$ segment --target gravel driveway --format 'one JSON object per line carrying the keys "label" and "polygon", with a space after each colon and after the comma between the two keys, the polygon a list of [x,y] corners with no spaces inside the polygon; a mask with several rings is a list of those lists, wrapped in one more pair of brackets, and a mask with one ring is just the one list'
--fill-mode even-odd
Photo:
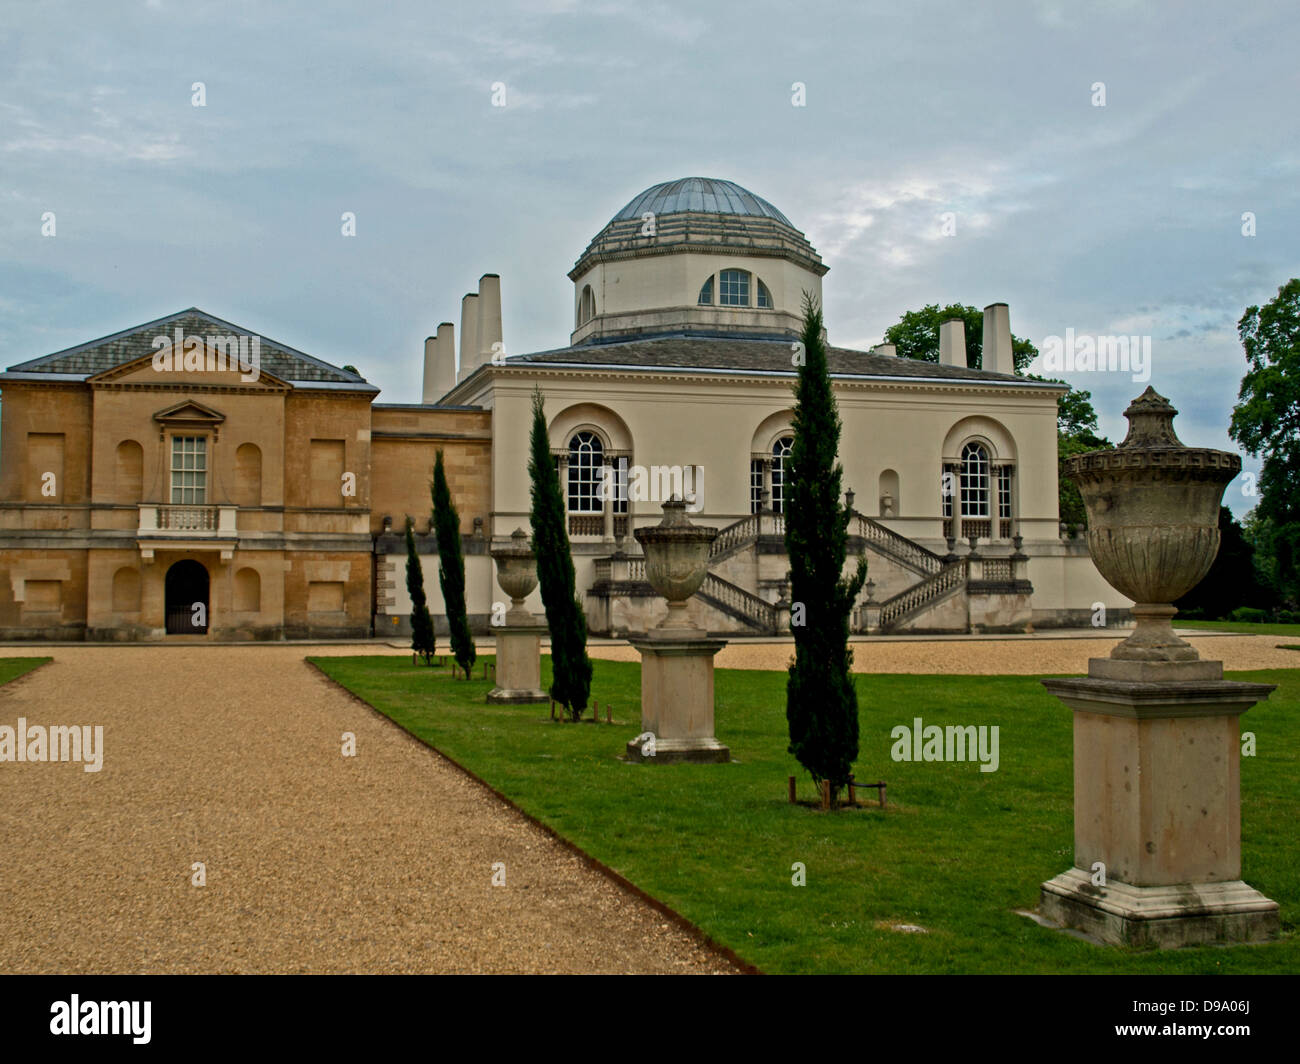
{"label": "gravel driveway", "polygon": [[[0,656],[53,653],[54,663],[0,690],[0,723],[104,725],[103,771],[90,774],[74,763],[0,763],[0,973],[314,972],[723,972],[731,968],[639,898],[599,874],[431,751],[324,680],[302,660],[308,654],[385,653],[377,647],[0,647]],[[356,733],[357,757],[341,756],[344,731]],[[206,864],[206,886],[192,886],[194,862]],[[505,864],[505,886],[492,886],[493,864]]]}

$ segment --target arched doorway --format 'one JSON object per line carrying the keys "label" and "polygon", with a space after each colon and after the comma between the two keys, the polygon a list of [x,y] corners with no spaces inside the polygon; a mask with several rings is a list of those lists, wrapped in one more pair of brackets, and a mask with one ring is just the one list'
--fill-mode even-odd
{"label": "arched doorway", "polygon": [[197,561],[187,559],[175,563],[168,570],[165,579],[166,634],[186,634],[197,635],[206,634],[208,630],[209,588],[209,575],[205,567]]}

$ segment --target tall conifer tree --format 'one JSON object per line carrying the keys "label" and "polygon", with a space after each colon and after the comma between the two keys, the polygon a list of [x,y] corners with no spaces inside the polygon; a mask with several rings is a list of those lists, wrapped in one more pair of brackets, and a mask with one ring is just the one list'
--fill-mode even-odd
{"label": "tall conifer tree", "polygon": [[790,739],[789,750],[818,783],[829,779],[833,798],[846,786],[858,751],[858,706],[851,672],[852,652],[848,646],[850,612],[866,577],[866,558],[861,557],[853,577],[843,577],[850,512],[841,501],[842,468],[837,459],[841,428],[828,369],[821,310],[809,294],[805,292],[801,363],[795,388],[794,439],[785,480],[785,539],[791,567],[792,625],[796,653],[787,684],[787,716]]}
{"label": "tall conifer tree", "polygon": [[407,551],[406,578],[408,593],[412,603],[411,621],[412,631],[411,650],[429,664],[436,651],[436,639],[431,615],[427,605],[423,574],[414,539],[412,518],[407,516],[405,533]]}
{"label": "tall conifer tree", "polygon": [[553,677],[549,695],[568,710],[572,720],[579,720],[588,703],[593,667],[586,651],[587,630],[584,611],[575,593],[576,580],[567,531],[567,521],[558,473],[551,452],[544,411],[544,398],[539,387],[533,397],[529,470],[531,481],[531,512],[532,542],[537,561],[539,584],[550,634]]}
{"label": "tall conifer tree", "polygon": [[440,448],[436,453],[432,487],[433,523],[439,554],[439,577],[449,629],[449,636],[452,652],[458,664],[468,677],[476,658],[476,652],[468,621],[465,596],[465,576],[459,516],[450,494],[445,473],[443,452]]}

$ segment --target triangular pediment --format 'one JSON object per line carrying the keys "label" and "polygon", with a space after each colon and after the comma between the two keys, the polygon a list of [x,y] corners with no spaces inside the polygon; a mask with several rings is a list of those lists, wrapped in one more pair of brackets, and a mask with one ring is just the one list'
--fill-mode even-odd
{"label": "triangular pediment", "polygon": [[176,426],[185,424],[209,426],[219,425],[225,421],[225,414],[194,400],[184,400],[155,413],[152,418],[159,423]]}

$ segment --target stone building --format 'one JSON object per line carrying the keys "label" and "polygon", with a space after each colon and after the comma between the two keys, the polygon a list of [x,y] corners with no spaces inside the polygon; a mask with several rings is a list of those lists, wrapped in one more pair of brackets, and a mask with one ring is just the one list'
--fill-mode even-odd
{"label": "stone building", "polygon": [[[553,453],[561,470],[578,579],[593,632],[625,633],[655,622],[662,607],[646,585],[631,528],[658,521],[669,493],[690,495],[693,520],[720,527],[711,573],[695,604],[700,623],[717,632],[769,634],[784,624],[783,489],[803,296],[820,299],[826,266],[806,239],[777,208],[730,182],[693,178],[656,185],[631,201],[596,235],[573,267],[574,329],[566,347],[518,356],[503,351],[500,279],[489,274],[462,300],[459,357],[454,325],[445,321],[425,343],[421,403],[382,404],[362,377],[193,309],[13,367],[0,376],[0,638],[181,639],[361,637],[409,632],[402,531],[406,514],[414,516],[421,553],[432,553],[428,484],[436,450],[443,449],[465,541],[469,610],[481,629],[500,599],[487,550],[529,520],[528,409],[535,386],[544,391]],[[856,622],[871,631],[980,631],[1088,623],[1099,601],[1115,621],[1129,604],[1100,579],[1082,542],[1061,537],[1057,515],[1056,402],[1060,387],[1014,376],[1008,308],[997,303],[985,311],[984,370],[968,369],[960,323],[944,325],[938,365],[899,358],[885,344],[866,352],[830,346],[830,364],[843,427],[840,455],[854,500],[851,549],[868,553],[872,586]],[[434,557],[424,569],[431,608],[441,605]]]}

